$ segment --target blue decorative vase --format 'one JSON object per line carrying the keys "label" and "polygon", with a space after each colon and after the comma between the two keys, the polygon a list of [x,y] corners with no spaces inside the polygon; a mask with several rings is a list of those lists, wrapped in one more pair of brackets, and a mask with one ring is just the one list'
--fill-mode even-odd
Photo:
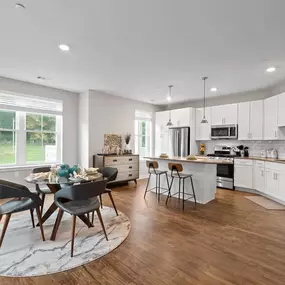
{"label": "blue decorative vase", "polygon": [[69,168],[68,170],[67,165],[61,165],[59,170],[58,171],[58,176],[61,177],[67,177],[65,178],[69,177]]}

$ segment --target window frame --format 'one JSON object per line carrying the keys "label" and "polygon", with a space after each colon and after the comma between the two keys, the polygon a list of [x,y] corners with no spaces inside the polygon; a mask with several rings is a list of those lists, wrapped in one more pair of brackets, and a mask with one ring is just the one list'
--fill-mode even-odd
{"label": "window frame", "polygon": [[[141,155],[139,152],[141,145],[142,138],[145,137],[145,147],[146,149],[148,144],[149,146],[148,153],[150,157],[152,154],[152,127],[153,129],[152,122],[152,113],[138,110],[136,110],[135,113],[135,121],[134,119],[135,127],[134,135],[135,137],[135,148],[136,150],[137,148],[140,159],[140,161],[145,161],[145,160]],[[143,136],[142,132],[141,123],[139,122],[145,122],[145,133]],[[136,134],[136,130],[138,131]],[[146,125],[150,124],[149,125],[149,126]],[[139,115],[136,114],[138,113]]]}
{"label": "window frame", "polygon": [[[22,111],[17,110],[17,108],[11,108],[9,105],[7,109],[6,107],[0,105],[0,111],[11,111],[16,113],[14,130],[15,134],[15,163],[7,164],[0,164],[0,169],[17,168],[21,168],[26,167],[30,168],[31,166],[42,165],[58,164],[62,163],[62,140],[63,136],[62,127],[63,118],[62,114],[57,114],[51,111],[39,110],[33,109]],[[26,152],[26,147],[27,143],[26,140],[26,136],[27,132],[40,132],[38,131],[32,131],[26,130],[26,115],[27,113],[39,114],[43,116],[56,116],[56,131],[47,131],[41,130],[40,133],[54,133],[56,140],[56,161],[51,162],[39,161],[27,161]],[[1,128],[0,130],[5,130]]]}

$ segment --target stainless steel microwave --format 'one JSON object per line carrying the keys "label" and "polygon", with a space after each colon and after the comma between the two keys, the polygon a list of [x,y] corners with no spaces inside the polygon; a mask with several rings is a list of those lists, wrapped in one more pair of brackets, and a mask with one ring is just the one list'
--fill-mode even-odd
{"label": "stainless steel microwave", "polygon": [[238,137],[238,125],[212,125],[211,128],[211,138],[214,139],[237,139]]}

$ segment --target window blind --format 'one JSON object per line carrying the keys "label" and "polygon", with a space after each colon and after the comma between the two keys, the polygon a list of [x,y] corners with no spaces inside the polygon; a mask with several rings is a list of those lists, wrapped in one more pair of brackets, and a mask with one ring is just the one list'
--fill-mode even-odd
{"label": "window blind", "polygon": [[39,111],[47,113],[61,114],[63,110],[63,105],[62,101],[58,100],[41,98],[41,97],[30,96],[28,95],[12,94],[4,93],[0,92],[0,108],[16,110],[17,111]]}

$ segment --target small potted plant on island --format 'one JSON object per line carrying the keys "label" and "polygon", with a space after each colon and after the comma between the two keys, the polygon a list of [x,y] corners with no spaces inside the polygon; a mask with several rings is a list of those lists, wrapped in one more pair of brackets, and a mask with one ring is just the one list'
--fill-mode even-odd
{"label": "small potted plant on island", "polygon": [[124,154],[132,154],[132,151],[129,144],[131,139],[131,135],[130,133],[126,133],[124,139],[125,137],[125,142],[126,146],[125,144]]}

